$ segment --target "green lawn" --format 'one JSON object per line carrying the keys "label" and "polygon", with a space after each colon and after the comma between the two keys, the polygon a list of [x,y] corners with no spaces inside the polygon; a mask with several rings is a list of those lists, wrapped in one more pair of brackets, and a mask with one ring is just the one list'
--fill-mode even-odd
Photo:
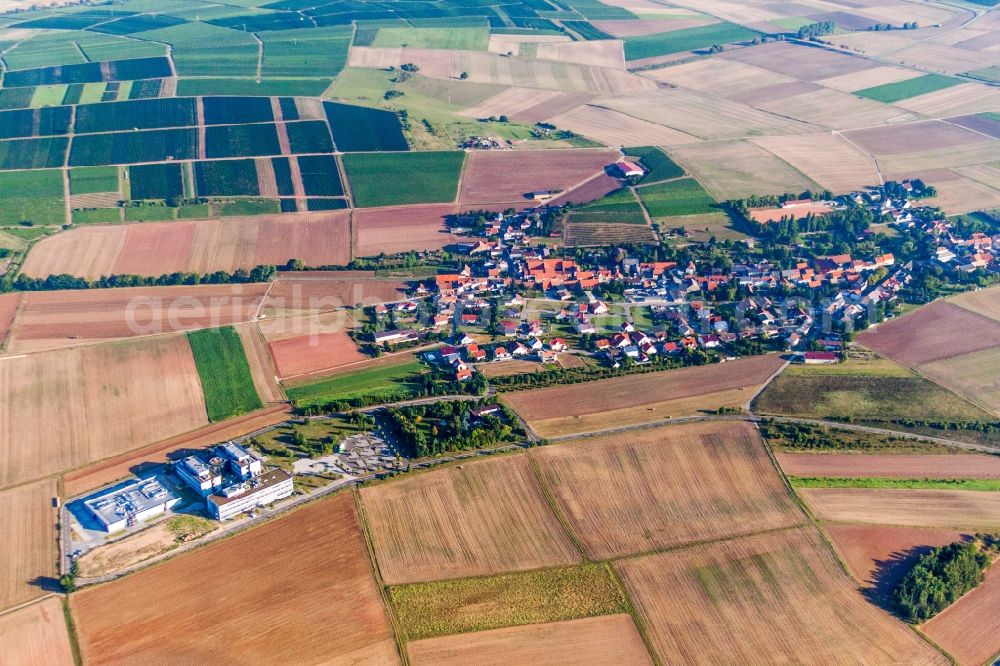
{"label": "green lawn", "polygon": [[71,169],[69,174],[71,194],[119,192],[119,175],[117,166],[98,166],[96,167],[81,167]]}
{"label": "green lawn", "polygon": [[18,225],[25,221],[30,221],[37,225],[54,224],[61,224],[65,222],[65,203],[63,187],[63,177],[60,169],[11,172],[0,172],[0,225]]}
{"label": "green lawn", "polygon": [[963,82],[959,79],[936,74],[928,74],[911,79],[872,87],[856,91],[856,95],[885,103],[892,103],[954,86]]}
{"label": "green lawn", "polygon": [[76,210],[72,212],[72,219],[74,224],[113,224],[121,222],[121,214],[119,208],[112,208],[108,209],[96,209]]}
{"label": "green lawn", "polygon": [[751,40],[761,35],[757,32],[728,22],[722,22],[711,25],[684,29],[663,33],[624,38],[625,59],[629,61],[706,48],[716,45],[723,45],[739,41]]}
{"label": "green lawn", "polygon": [[717,211],[717,202],[701,185],[698,181],[692,178],[682,178],[677,180],[641,187],[637,191],[652,218],[705,214]]}
{"label": "green lawn", "polygon": [[318,404],[364,396],[377,396],[384,401],[403,400],[414,396],[417,388],[416,379],[426,368],[421,362],[414,360],[393,365],[380,366],[309,382],[285,387],[287,396],[298,404],[304,406]]}
{"label": "green lawn", "polygon": [[373,207],[406,204],[451,202],[456,198],[458,184],[465,156],[464,152],[449,151],[443,152],[399,153],[364,153],[343,155],[345,169],[353,192],[355,207]]}
{"label": "green lawn", "polygon": [[431,28],[387,27],[379,28],[372,46],[379,47],[397,47],[406,46],[414,48],[426,48],[456,50],[471,50],[486,51],[489,40],[489,28],[483,27]]}
{"label": "green lawn", "polygon": [[873,477],[869,478],[853,477],[801,477],[789,476],[788,479],[793,487],[810,488],[854,488],[960,490],[993,492],[1000,491],[1000,479],[916,479]]}
{"label": "green lawn", "polygon": [[218,421],[261,408],[262,403],[255,390],[251,373],[240,337],[232,326],[203,330],[188,333],[188,338],[199,373],[208,415],[210,421]]}
{"label": "green lawn", "polygon": [[31,102],[31,107],[35,108],[49,106],[56,106],[61,105],[64,96],[68,87],[67,85],[56,84],[58,85],[52,85],[38,86],[35,90]]}
{"label": "green lawn", "polygon": [[598,200],[575,209],[570,213],[570,223],[609,223],[646,224],[646,219],[643,213],[641,206],[630,189],[622,188]]}
{"label": "green lawn", "polygon": [[413,640],[451,634],[628,612],[629,605],[622,589],[607,565],[600,563],[531,572],[396,586],[390,589],[390,596],[397,610],[400,623],[407,638]]}

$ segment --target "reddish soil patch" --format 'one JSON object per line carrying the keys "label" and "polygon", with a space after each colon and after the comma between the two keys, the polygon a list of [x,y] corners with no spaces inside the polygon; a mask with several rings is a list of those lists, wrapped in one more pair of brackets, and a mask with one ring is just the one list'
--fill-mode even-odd
{"label": "reddish soil patch", "polygon": [[274,283],[263,308],[270,316],[330,311],[359,304],[369,305],[400,300],[405,297],[406,284],[401,281],[375,278],[374,272],[309,272],[301,273],[285,273]]}
{"label": "reddish soil patch", "polygon": [[373,576],[350,492],[312,504],[283,517],[118,580],[82,590],[71,598],[83,658],[85,662],[202,663],[390,663],[399,661],[384,606]]}
{"label": "reddish soil patch", "polygon": [[623,184],[617,179],[603,172],[578,186],[551,200],[549,205],[563,205],[569,202],[576,204],[582,204],[597,200],[621,188]]}
{"label": "reddish soil patch", "polygon": [[933,639],[964,664],[983,664],[1000,652],[1000,603],[1000,566],[995,562],[986,573],[984,582],[937,616],[923,625],[923,630]]}
{"label": "reddish soil patch", "polygon": [[755,105],[782,99],[802,94],[823,90],[822,86],[809,82],[799,81],[780,83],[747,90],[739,91],[734,94],[727,95],[727,99],[750,105]]}
{"label": "reddish soil patch", "polygon": [[39,602],[0,616],[0,643],[3,647],[4,659],[6,663],[27,666],[36,665],[66,666],[74,664],[73,656],[60,597],[53,596]]}
{"label": "reddish soil patch", "polygon": [[943,301],[937,301],[921,308],[910,314],[879,325],[860,334],[857,339],[863,345],[902,364],[911,366],[953,357],[967,353],[1000,346],[1000,323]]}
{"label": "reddish soil patch", "polygon": [[750,215],[753,220],[764,223],[775,221],[780,221],[782,217],[793,217],[796,219],[801,219],[806,217],[811,214],[819,216],[828,214],[833,211],[828,204],[819,202],[815,203],[787,208],[778,208],[754,209],[750,211]]}
{"label": "reddish soil patch", "polygon": [[884,155],[930,151],[986,141],[988,138],[958,126],[939,121],[929,121],[886,126],[845,132],[845,136],[865,150],[878,155]]}
{"label": "reddish soil patch", "polygon": [[281,265],[294,258],[301,259],[309,266],[342,265],[350,262],[350,211],[336,211],[327,213],[291,216],[271,216],[261,219],[254,255],[254,265],[267,264]]}
{"label": "reddish soil patch", "polygon": [[870,598],[881,605],[888,606],[891,602],[891,593],[895,586],[911,567],[917,558],[933,549],[966,538],[961,532],[950,530],[882,526],[878,525],[830,525],[824,527],[839,554],[846,564],[852,576],[865,587]]}
{"label": "reddish soil patch", "polygon": [[169,222],[130,225],[126,228],[124,245],[118,259],[111,272],[115,274],[162,275],[185,269],[192,250],[197,228],[195,223]]}
{"label": "reddish soil patch", "polygon": [[268,288],[265,284],[121,288],[81,291],[27,292],[11,337],[10,348],[14,352],[72,346],[84,341],[117,339],[141,335],[175,332],[240,323],[252,319]]}
{"label": "reddish soil patch", "polygon": [[359,351],[357,346],[346,332],[320,333],[269,342],[269,347],[277,368],[278,376],[284,378],[326,370],[365,360],[367,357]]}
{"label": "reddish soil patch", "polygon": [[460,187],[459,200],[465,204],[483,204],[527,199],[526,193],[548,190],[567,190],[602,172],[604,168],[619,159],[618,150],[558,150],[487,152],[472,153],[468,156]]}
{"label": "reddish soil patch", "polygon": [[64,477],[65,497],[74,497],[164,462],[172,458],[183,457],[188,450],[200,449],[286,420],[292,415],[287,405],[277,405],[232,419],[209,425],[131,452],[67,473]]}
{"label": "reddish soil patch", "polygon": [[13,325],[18,306],[22,295],[18,293],[11,293],[9,294],[0,295],[0,346],[4,343]]}
{"label": "reddish soil patch", "polygon": [[986,479],[1000,479],[1000,457],[988,455],[963,454],[953,455],[870,455],[791,453],[776,452],[775,456],[784,472],[788,475],[806,477],[849,477],[958,479],[963,478]]}
{"label": "reddish soil patch", "polygon": [[445,223],[446,217],[460,211],[455,205],[406,206],[357,210],[354,215],[354,256],[374,256],[382,253],[391,254],[415,250],[438,250],[459,240],[449,232]]}

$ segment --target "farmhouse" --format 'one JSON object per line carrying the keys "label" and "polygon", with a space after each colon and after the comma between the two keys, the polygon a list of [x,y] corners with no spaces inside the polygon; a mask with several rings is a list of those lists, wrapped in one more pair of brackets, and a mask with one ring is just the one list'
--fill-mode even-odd
{"label": "farmhouse", "polygon": [[837,353],[830,351],[810,351],[806,352],[803,352],[800,356],[801,361],[806,364],[831,364],[838,363],[840,359]]}
{"label": "farmhouse", "polygon": [[416,331],[408,329],[395,329],[391,330],[381,331],[374,333],[374,342],[379,345],[383,344],[392,345],[400,344],[419,340],[419,335]]}
{"label": "farmhouse", "polygon": [[84,505],[90,514],[110,533],[117,532],[135,524],[161,514],[179,502],[180,498],[161,484],[157,479],[141,479],[122,487],[118,487],[109,492],[84,500]]}
{"label": "farmhouse", "polygon": [[614,169],[622,178],[639,177],[643,176],[645,172],[641,167],[630,161],[625,160],[621,160],[614,165]]}

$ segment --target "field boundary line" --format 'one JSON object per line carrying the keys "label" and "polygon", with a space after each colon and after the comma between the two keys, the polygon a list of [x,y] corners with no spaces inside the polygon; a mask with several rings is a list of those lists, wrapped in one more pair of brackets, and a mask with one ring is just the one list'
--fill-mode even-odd
{"label": "field boundary line", "polygon": [[69,595],[63,595],[61,605],[72,654],[75,666],[83,666],[83,658],[75,623],[70,606]]}
{"label": "field boundary line", "polygon": [[361,533],[368,555],[367,561],[371,569],[371,575],[382,599],[393,635],[393,640],[403,666],[407,666],[409,662],[406,647],[405,633],[403,632],[389,593],[389,587],[384,581],[376,555],[374,544],[365,509],[358,484],[356,482],[351,488],[353,502]]}
{"label": "field boundary line", "polygon": [[598,561],[588,551],[572,529],[567,520],[561,508],[558,504],[558,500],[546,481],[539,462],[528,449],[527,456],[529,466],[550,509],[567,536],[581,555],[584,565]]}
{"label": "field boundary line", "polygon": [[712,538],[694,541],[622,555],[615,556],[602,561],[613,563],[650,557],[668,553],[672,553],[721,543],[725,543],[767,535],[799,530],[816,529],[816,525],[807,521],[794,524],[760,530],[754,530]]}
{"label": "field boundary line", "polygon": [[16,334],[18,325],[18,321],[24,307],[24,303],[25,299],[24,292],[14,292],[19,293],[17,305],[13,316],[11,320],[11,324],[6,336],[0,343],[0,358],[4,355]]}
{"label": "field boundary line", "polygon": [[814,516],[806,503],[797,494],[794,487],[781,467],[768,440],[761,432],[759,427],[759,423],[754,422],[752,425],[758,436],[767,455],[793,503],[798,506],[807,519],[816,524],[817,522]]}
{"label": "field boundary line", "polygon": [[24,601],[15,605],[3,608],[0,612],[0,617],[10,614],[53,597],[64,597],[65,595],[55,592],[47,592],[40,596]]}
{"label": "field boundary line", "polygon": [[646,624],[630,594],[627,586],[624,582],[617,567],[613,562],[605,561],[604,564],[610,572],[615,581],[621,589],[629,607],[629,614],[651,659],[656,666],[663,666],[663,662],[658,653],[655,649]]}

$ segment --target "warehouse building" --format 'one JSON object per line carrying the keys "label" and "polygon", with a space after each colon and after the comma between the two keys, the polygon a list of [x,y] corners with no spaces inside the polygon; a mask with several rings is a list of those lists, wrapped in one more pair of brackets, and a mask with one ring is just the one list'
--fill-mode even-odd
{"label": "warehouse building", "polygon": [[161,514],[179,502],[180,498],[161,484],[156,478],[137,481],[103,494],[84,500],[83,504],[91,515],[97,519],[108,533],[114,533]]}

